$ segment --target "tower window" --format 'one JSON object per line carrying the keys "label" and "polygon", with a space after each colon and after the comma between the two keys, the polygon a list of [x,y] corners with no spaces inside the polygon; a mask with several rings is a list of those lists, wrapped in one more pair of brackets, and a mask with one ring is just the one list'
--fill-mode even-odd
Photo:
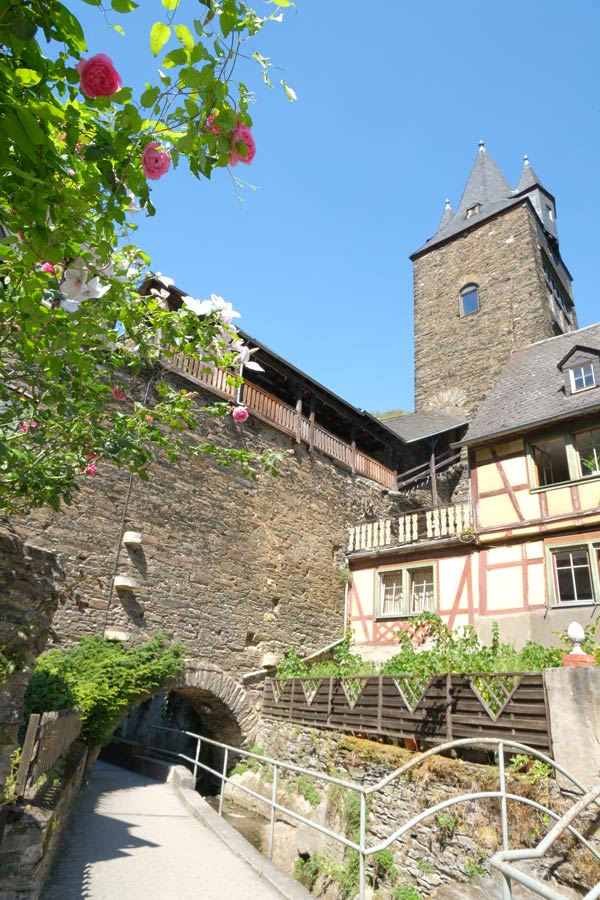
{"label": "tower window", "polygon": [[463,316],[469,315],[478,311],[479,307],[478,288],[476,284],[469,284],[462,289],[460,293],[460,315]]}

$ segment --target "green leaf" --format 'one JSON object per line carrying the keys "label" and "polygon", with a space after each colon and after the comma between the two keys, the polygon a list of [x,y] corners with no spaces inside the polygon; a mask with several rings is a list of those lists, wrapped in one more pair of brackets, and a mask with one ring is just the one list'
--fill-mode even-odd
{"label": "green leaf", "polygon": [[294,90],[282,79],[280,84],[282,85],[287,98],[290,102],[294,102],[297,100],[297,96]]}
{"label": "green leaf", "polygon": [[17,79],[21,84],[29,86],[37,84],[41,81],[41,77],[40,73],[33,69],[25,68],[16,68],[15,73]]}
{"label": "green leaf", "polygon": [[149,87],[141,94],[140,101],[141,105],[145,108],[151,108],[158,99],[160,95],[160,88],[156,87]]}
{"label": "green leaf", "polygon": [[223,36],[227,37],[238,23],[237,17],[235,13],[223,10],[219,18],[220,25]]}
{"label": "green leaf", "polygon": [[19,13],[8,24],[9,31],[22,41],[28,41],[33,39],[36,33],[37,29],[35,22]]}
{"label": "green leaf", "polygon": [[178,48],[168,53],[163,60],[163,66],[166,68],[171,68],[175,66],[182,65],[187,62],[187,52],[182,48]]}
{"label": "green leaf", "polygon": [[179,5],[179,0],[161,0],[164,7],[169,10],[176,10]]}
{"label": "green leaf", "polygon": [[111,5],[113,10],[120,13],[127,13],[132,11],[140,5],[137,3],[133,2],[133,0],[111,0]]}
{"label": "green leaf", "polygon": [[40,145],[46,142],[46,135],[37,123],[36,119],[26,107],[21,107],[16,110],[18,118],[31,142],[36,145]]}
{"label": "green leaf", "polygon": [[182,44],[187,50],[191,50],[194,46],[194,39],[191,33],[188,28],[184,25],[175,25],[175,31],[178,38]]}
{"label": "green leaf", "polygon": [[150,43],[151,51],[155,57],[157,56],[169,39],[171,34],[171,30],[170,27],[161,22],[157,22],[152,25],[150,36]]}

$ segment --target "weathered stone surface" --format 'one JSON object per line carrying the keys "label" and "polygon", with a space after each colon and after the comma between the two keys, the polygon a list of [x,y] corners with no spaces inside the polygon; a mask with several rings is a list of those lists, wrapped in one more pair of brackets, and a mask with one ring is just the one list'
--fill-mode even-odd
{"label": "weathered stone surface", "polygon": [[[482,867],[490,871],[486,861],[501,847],[502,835],[499,802],[490,800],[461,803],[423,821],[390,846],[398,872],[398,883],[414,884],[424,897],[444,896],[441,886],[460,882],[447,897],[470,897],[468,886]],[[270,756],[369,786],[375,785],[409,760],[414,754],[394,746],[383,745],[330,731],[322,731],[262,717],[255,741]],[[403,823],[436,804],[461,795],[483,790],[498,790],[498,774],[496,768],[434,755],[408,776],[394,781],[369,796],[368,845],[385,840]],[[578,896],[577,890],[589,889],[600,877],[600,870],[589,853],[570,856],[563,841],[547,857],[527,869],[541,879],[555,879],[555,889],[561,892],[565,883],[575,889],[572,895],[565,890],[565,896]],[[548,820],[524,805],[510,803],[509,815],[511,847],[535,846],[550,828]],[[573,801],[563,797],[555,781],[549,779],[539,784],[508,771],[509,791],[536,800],[562,815]],[[598,810],[590,810],[579,821],[579,827],[599,850]],[[377,889],[385,900],[393,895],[393,886],[387,883]],[[280,775],[282,787],[285,776],[282,769]]]}
{"label": "weathered stone surface", "polygon": [[42,894],[45,882],[81,786],[85,768],[87,748],[76,742],[68,753],[60,785],[49,785],[32,794],[11,809],[0,848],[0,900],[38,900]]}
{"label": "weathered stone surface", "polygon": [[0,794],[2,792],[6,776],[10,770],[10,755],[17,745],[17,738],[22,716],[22,703],[29,676],[24,672],[45,646],[48,628],[57,607],[61,573],[54,554],[29,545],[21,540],[11,531],[3,527],[0,531],[0,652],[8,664],[17,666],[0,687]]}
{"label": "weathered stone surface", "polygon": [[[600,705],[598,699],[600,695],[600,669],[588,666],[551,669],[545,670],[543,674],[548,701],[549,722],[554,759],[575,776],[589,789],[600,783]],[[573,789],[572,782],[559,774],[559,781],[565,789]]]}
{"label": "weathered stone surface", "polygon": [[[427,409],[431,404],[448,408],[455,406],[468,415],[474,413],[514,349],[555,335],[548,301],[540,246],[546,243],[531,211],[525,206],[513,208],[419,257],[414,263],[415,348],[415,402],[417,411]],[[470,283],[478,284],[480,308],[478,312],[467,316],[460,316],[459,299],[461,288]]]}
{"label": "weathered stone surface", "polygon": [[[344,589],[339,578],[349,526],[360,519],[365,505],[384,514],[389,508],[388,493],[377,484],[352,476],[323,457],[308,452],[268,426],[252,419],[241,429],[228,420],[209,419],[204,433],[190,436],[190,442],[208,439],[218,444],[262,450],[271,448],[285,452],[278,477],[260,474],[255,482],[244,476],[236,465],[224,469],[206,456],[178,465],[162,461],[153,466],[150,483],[134,480],[129,494],[128,476],[101,465],[102,474],[85,482],[73,505],[60,515],[44,509],[14,522],[15,531],[24,538],[41,542],[60,557],[73,598],[56,615],[53,628],[63,640],[112,629],[130,633],[133,640],[144,639],[161,629],[183,644],[188,657],[209,662],[237,676],[258,669],[266,653],[280,655],[291,643],[308,653],[342,635]],[[113,574],[135,579],[140,587],[117,593],[113,588]],[[136,531],[143,537],[140,547],[122,546],[122,531]]]}

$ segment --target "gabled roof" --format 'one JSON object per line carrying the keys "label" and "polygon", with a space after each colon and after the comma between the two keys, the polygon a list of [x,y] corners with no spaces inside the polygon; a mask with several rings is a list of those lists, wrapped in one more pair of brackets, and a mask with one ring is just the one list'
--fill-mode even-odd
{"label": "gabled roof", "polygon": [[581,352],[590,355],[600,356],[600,348],[586,346],[579,344],[575,344],[557,364],[557,368],[562,371],[566,362],[577,352]]}
{"label": "gabled roof", "polygon": [[466,425],[467,421],[464,417],[453,412],[439,409],[432,410],[399,416],[385,420],[385,424],[400,437],[403,442],[407,444],[435,436]]}
{"label": "gabled roof", "polygon": [[576,331],[560,335],[528,346],[514,352],[501,375],[496,380],[471,424],[461,444],[479,443],[491,438],[524,431],[600,409],[600,387],[573,393],[565,391],[565,377],[558,367],[583,343],[586,349],[600,354],[600,323]]}

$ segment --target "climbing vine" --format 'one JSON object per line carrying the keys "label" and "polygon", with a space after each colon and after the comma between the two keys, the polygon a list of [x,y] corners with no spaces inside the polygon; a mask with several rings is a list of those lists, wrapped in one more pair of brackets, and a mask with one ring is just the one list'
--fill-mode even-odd
{"label": "climbing vine", "polygon": [[[157,273],[150,290],[139,290],[151,264],[148,255],[132,241],[137,216],[155,214],[151,187],[159,178],[168,179],[184,160],[193,176],[205,183],[219,169],[251,164],[257,148],[251,115],[252,89],[234,76],[239,59],[246,56],[269,85],[272,63],[253,46],[262,27],[279,21],[290,0],[271,0],[263,17],[241,0],[155,0],[156,18],[149,31],[147,81],[141,92],[123,84],[120,69],[128,50],[123,20],[140,5],[132,0],[84,0],[99,13],[93,41],[101,52],[91,52],[74,4],[57,0],[0,0],[0,110],[3,133],[0,155],[0,512],[25,511],[31,507],[67,503],[84,480],[100,475],[107,461],[147,479],[149,462],[161,451],[174,460],[191,446],[181,436],[196,426],[199,413],[193,392],[173,390],[160,381],[160,363],[179,353],[200,361],[207,373],[222,367],[235,388],[241,366],[257,367],[233,322],[238,313],[216,293],[208,301],[185,296],[177,310],[169,302],[170,279]],[[239,461],[249,472],[264,459],[242,450],[228,453],[209,444],[196,444],[193,452],[213,454],[219,462]],[[125,36],[118,59],[102,53],[102,28],[111,27]],[[216,403],[212,413],[232,416],[239,427],[248,416],[245,408]],[[146,369],[152,389],[138,391],[130,378]],[[294,91],[281,79],[285,97],[295,99]]]}
{"label": "climbing vine", "polygon": [[25,722],[31,713],[65,709],[79,709],[82,717],[81,739],[92,745],[101,745],[108,742],[114,730],[127,711],[164,686],[180,672],[183,664],[182,651],[180,645],[169,645],[164,635],[158,635],[150,641],[127,649],[120,644],[96,636],[84,638],[79,645],[66,650],[51,650],[38,658],[25,695]]}

